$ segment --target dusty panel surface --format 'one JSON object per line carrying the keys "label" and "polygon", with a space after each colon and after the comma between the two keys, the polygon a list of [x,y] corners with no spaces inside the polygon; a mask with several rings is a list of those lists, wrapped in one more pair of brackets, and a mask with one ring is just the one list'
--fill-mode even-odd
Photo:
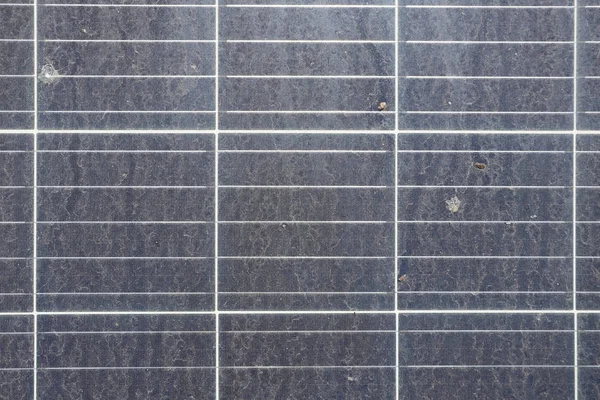
{"label": "dusty panel surface", "polygon": [[600,398],[600,84],[600,1],[596,0],[39,0],[0,0],[0,361],[0,399],[68,400],[83,399],[533,399],[588,400]]}

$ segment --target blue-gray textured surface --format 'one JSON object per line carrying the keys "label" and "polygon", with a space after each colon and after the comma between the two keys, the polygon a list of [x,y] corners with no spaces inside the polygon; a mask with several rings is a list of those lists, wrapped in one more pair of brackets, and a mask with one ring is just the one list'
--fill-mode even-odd
{"label": "blue-gray textured surface", "polygon": [[600,0],[0,0],[0,400],[194,399],[517,399],[600,400],[600,28]]}

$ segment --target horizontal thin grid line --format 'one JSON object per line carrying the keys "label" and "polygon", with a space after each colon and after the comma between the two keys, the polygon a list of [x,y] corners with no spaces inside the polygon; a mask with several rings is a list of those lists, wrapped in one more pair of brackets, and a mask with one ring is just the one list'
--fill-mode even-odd
{"label": "horizontal thin grid line", "polygon": [[[406,5],[398,7],[402,8],[425,9],[526,9],[573,9],[575,6],[555,6],[551,5],[547,6],[531,5],[513,6],[489,5],[491,6],[479,5]],[[232,8],[334,8],[381,8],[385,9],[394,8],[394,5],[357,5],[315,4],[311,5],[295,4],[228,4],[223,7]],[[138,7],[193,7],[216,8],[214,4],[201,5],[187,4],[167,4],[165,5],[153,4],[75,4],[48,3],[40,6],[73,7]],[[0,6],[34,6],[34,4],[12,3],[1,3]],[[599,8],[600,6],[596,5],[588,5],[581,8]]]}
{"label": "horizontal thin grid line", "polygon": [[[492,334],[503,333],[572,333],[576,331],[570,329],[565,330],[553,329],[475,329],[443,329],[421,330],[404,330],[400,329],[398,333],[433,334],[476,333],[488,333]],[[395,333],[395,330],[360,330],[278,330],[220,330],[219,333],[238,334],[317,334],[358,333]],[[96,331],[39,331],[40,334],[53,334],[57,335],[64,334],[162,334],[168,333],[183,334],[215,334],[215,330],[209,330],[201,331],[193,330],[183,331],[179,330],[139,331],[111,331],[100,330]],[[0,332],[0,336],[9,335],[33,335],[33,332]],[[579,333],[596,333],[600,332],[599,330],[578,330]]]}
{"label": "horizontal thin grid line", "polygon": [[404,294],[408,295],[413,294],[477,294],[572,294],[572,290],[566,291],[481,291],[476,290],[472,291],[400,291],[396,294]]}
{"label": "horizontal thin grid line", "polygon": [[[294,333],[294,334],[311,333],[322,333],[326,334],[337,333],[395,333],[395,330],[288,330],[284,331],[256,330],[220,330],[219,333],[233,333],[235,334],[240,333],[244,334],[249,333],[281,334]],[[60,334],[64,333],[67,334],[93,334],[116,333],[122,334],[133,333],[137,334],[170,333],[203,333],[216,334],[214,330],[209,331],[51,331],[43,332],[41,333]],[[30,332],[25,332],[22,334],[33,334]],[[555,331],[558,332],[569,332],[567,331]],[[0,332],[0,336],[5,334]]]}
{"label": "horizontal thin grid line", "polygon": [[73,79],[95,79],[99,78],[106,79],[120,79],[124,78],[133,79],[195,79],[213,79],[217,77],[214,75],[60,75],[60,79],[66,78]]}
{"label": "horizontal thin grid line", "polygon": [[285,334],[292,333],[296,334],[311,333],[323,333],[327,334],[336,333],[395,333],[395,330],[363,330],[358,329],[354,330],[222,330],[218,333],[232,333],[236,334],[240,333],[244,334],[248,333],[255,334],[265,333],[270,334]]}
{"label": "horizontal thin grid line", "polygon": [[334,295],[371,295],[416,294],[500,294],[572,294],[572,291],[483,291],[474,290],[470,291],[400,291],[396,292],[392,291],[383,292],[379,291],[367,292],[350,292],[352,291],[338,292],[333,291],[329,292],[309,291],[257,291],[253,292],[239,291],[219,291],[219,294],[248,295]]}
{"label": "horizontal thin grid line", "polygon": [[167,333],[184,334],[215,334],[215,331],[176,331],[169,330],[161,331],[155,331],[149,330],[147,331],[38,331],[39,334],[50,335],[73,334],[121,334],[163,334]]}
{"label": "horizontal thin grid line", "polygon": [[[262,220],[219,220],[219,224],[241,225],[246,224],[269,224],[273,225],[286,224],[292,225],[297,224],[364,224],[373,225],[394,223],[394,220],[361,220],[357,221],[337,220],[296,220],[284,221]],[[175,225],[190,224],[211,224],[215,221],[183,220],[151,220],[123,221],[101,220],[76,220],[72,221],[58,220],[39,220],[37,224],[45,224],[49,225],[62,224],[93,224],[126,224],[130,225],[159,224],[171,224]],[[441,220],[435,221],[413,220],[398,220],[397,222],[403,224],[503,224],[507,225],[516,224],[571,224],[573,221],[539,221],[535,220],[523,221],[513,221],[509,220],[505,221],[472,221],[468,220],[462,221],[445,221]],[[0,221],[0,225],[5,224],[32,224],[32,221]],[[575,221],[580,224],[599,224],[600,221]]]}
{"label": "horizontal thin grid line", "polygon": [[223,291],[219,290],[219,295],[223,294],[230,295],[244,295],[248,296],[255,295],[274,295],[278,296],[283,295],[296,295],[300,296],[319,295],[323,296],[328,295],[355,295],[359,296],[362,295],[385,295],[387,296],[396,294],[392,291],[386,292],[377,291],[369,292],[359,291],[355,292],[347,291],[342,292],[330,291],[325,292],[319,291],[257,291],[253,292],[243,291]]}
{"label": "horizontal thin grid line", "polygon": [[[215,369],[215,366],[167,366],[155,367],[151,366],[123,367],[48,367],[38,366],[37,369],[40,370],[166,370],[175,369],[180,370],[203,369]],[[38,315],[40,314],[38,311]]]}
{"label": "horizontal thin grid line", "polygon": [[71,42],[92,43],[96,42],[101,43],[206,43],[215,44],[215,39],[40,39],[39,42]]}
{"label": "horizontal thin grid line", "polygon": [[[434,315],[457,314],[475,314],[490,315],[511,314],[560,315],[585,314],[600,314],[600,310],[594,309],[581,309],[573,311],[570,309],[560,310],[553,309],[529,310],[520,309],[514,310],[503,310],[487,309],[475,310],[471,309],[463,310],[437,310],[425,309],[399,310],[398,314],[406,315],[421,314]],[[291,311],[271,310],[219,310],[219,314],[236,315],[310,315],[347,315],[351,316],[357,314],[380,314],[392,316],[396,315],[394,309],[388,310],[334,310],[330,311],[300,310]],[[38,311],[37,315],[97,315],[101,316],[106,315],[215,315],[215,311]],[[0,316],[32,316],[32,312],[0,312]]]}
{"label": "horizontal thin grid line", "polygon": [[[211,260],[216,257],[210,256],[182,256],[148,257],[144,257],[110,256],[87,257],[65,256],[61,257],[41,256],[37,256],[36,259],[49,260],[139,260],[205,260]],[[29,258],[23,258],[26,259],[31,259]]]}
{"label": "horizontal thin grid line", "polygon": [[487,150],[443,150],[439,149],[433,150],[418,150],[404,149],[400,149],[396,151],[399,153],[465,153],[514,153],[537,154],[572,154],[572,151],[554,150],[497,150],[493,149]]}
{"label": "horizontal thin grid line", "polygon": [[571,76],[436,76],[426,75],[420,76],[416,75],[412,76],[401,76],[401,75],[397,77],[400,79],[446,79],[450,80],[455,79],[459,80],[462,79],[483,80],[487,79],[492,80],[571,80],[574,78]]}
{"label": "horizontal thin grid line", "polygon": [[404,5],[405,8],[425,8],[456,9],[573,9],[575,6],[542,6],[530,5],[514,6],[488,5],[490,6],[480,5]]}
{"label": "horizontal thin grid line", "polygon": [[[124,256],[92,256],[88,257],[66,256],[42,256],[36,256],[37,259],[54,260],[210,260],[216,258],[213,256],[166,256],[162,257]],[[220,259],[230,259],[234,260],[239,259],[255,259],[259,260],[266,259],[311,259],[334,260],[338,259],[343,260],[365,260],[369,259],[378,260],[392,260],[394,256],[219,256]],[[400,255],[398,259],[572,259],[572,256],[440,256],[432,255],[412,256]],[[0,260],[24,261],[31,260],[33,257],[0,257]],[[600,256],[576,256],[577,259],[600,259]]]}
{"label": "horizontal thin grid line", "polygon": [[395,5],[370,5],[366,4],[360,5],[352,5],[330,4],[314,4],[310,5],[296,4],[226,4],[225,7],[228,8],[307,8],[311,9],[328,8],[347,8],[351,9],[362,8],[373,8],[390,9],[394,9]]}
{"label": "horizontal thin grid line", "polygon": [[[220,188],[240,188],[244,189],[251,188],[262,188],[285,189],[378,189],[393,188],[393,185],[387,186],[368,186],[370,185],[361,186],[345,185],[347,186],[324,185],[320,186],[316,185],[242,185],[219,185]],[[111,186],[104,186],[100,185],[96,186],[88,185],[38,185],[37,188],[66,189],[130,189],[134,188],[153,189],[201,189],[212,188],[215,186],[163,186],[165,185],[147,186],[142,185],[136,186],[121,186],[117,185]],[[7,186],[3,188],[30,188],[33,186]]]}
{"label": "horizontal thin grid line", "polygon": [[[366,369],[375,368],[379,369],[386,368],[396,368],[396,365],[330,365],[288,366],[269,365],[269,366],[253,366],[221,366],[218,368],[227,369],[316,369],[345,369],[350,368],[359,369]],[[572,368],[572,365],[435,365],[431,366],[411,365],[399,365],[400,368],[480,368]]]}
{"label": "horizontal thin grid line", "polygon": [[561,44],[572,45],[576,43],[573,41],[511,41],[510,40],[504,41],[487,41],[483,40],[479,41],[459,40],[407,40],[405,41],[400,41],[400,43],[415,44]]}
{"label": "horizontal thin grid line", "polygon": [[[473,129],[465,130],[441,129],[437,130],[401,129],[397,132],[400,134],[429,134],[438,133],[463,135],[482,134],[513,134],[542,135],[572,135],[572,131],[562,130],[529,130],[525,129],[521,130],[496,130],[498,129],[482,130]],[[355,130],[351,129],[343,130],[327,130],[311,129],[310,133],[337,134],[362,134],[366,135],[387,134],[393,135],[396,131],[394,130]],[[306,130],[291,129],[287,130],[277,129],[273,130],[265,129],[258,130],[246,129],[222,129],[221,133],[267,134],[280,133],[280,134],[297,133],[306,133]],[[596,134],[600,134],[600,130],[579,130],[580,133]],[[58,133],[65,132],[72,132],[77,133],[78,131],[68,130],[70,131],[58,131]],[[49,131],[41,129],[40,132],[44,133]],[[176,130],[171,130],[174,132],[180,132]]]}
{"label": "horizontal thin grid line", "polygon": [[549,365],[462,365],[400,365],[399,364],[398,368],[425,368],[429,369],[442,368],[453,368],[451,369],[460,368],[468,368],[472,369],[479,368],[574,368],[573,364],[559,365],[561,364]]}
{"label": "horizontal thin grid line", "polygon": [[0,113],[32,113],[33,115],[34,111],[32,110],[0,110]]}
{"label": "horizontal thin grid line", "polygon": [[[368,154],[381,153],[393,153],[393,150],[364,150],[342,149],[321,150],[307,149],[267,149],[261,150],[257,149],[241,150],[233,149],[231,150],[219,150],[220,153],[311,153],[324,154],[347,153],[355,153],[359,154],[364,153]],[[38,150],[39,153],[214,153],[214,150],[175,150],[171,149],[159,150],[148,150],[126,149],[115,150],[93,149],[78,150],[64,149],[55,149],[51,150]],[[514,153],[537,154],[572,154],[572,151],[552,150],[448,150],[418,150],[400,149],[397,153],[497,153]],[[34,150],[0,150],[0,153],[32,153]],[[594,150],[586,151],[578,149],[577,153],[588,153],[595,154],[600,153],[600,151]]]}
{"label": "horizontal thin grid line", "polygon": [[535,185],[529,186],[513,185],[515,186],[495,185],[432,185],[398,185],[398,188],[466,188],[483,189],[487,188],[492,189],[572,189],[572,186],[552,186],[554,185],[543,186]]}
{"label": "horizontal thin grid line", "polygon": [[179,110],[126,110],[128,111],[122,110],[64,110],[60,111],[56,110],[49,110],[47,111],[39,111],[39,113],[44,114],[215,114],[216,111],[187,110],[177,111]]}
{"label": "horizontal thin grid line", "polygon": [[[119,185],[110,186],[106,186],[100,185],[96,186],[90,185],[37,185],[38,188],[47,189],[212,189],[213,186],[172,186],[158,185],[154,186],[138,185],[140,186],[133,185],[117,186]],[[28,188],[31,186],[17,186],[12,188]]]}
{"label": "horizontal thin grid line", "polygon": [[225,78],[234,79],[395,79],[395,76],[383,75],[226,75]]}
{"label": "horizontal thin grid line", "polygon": [[553,111],[398,111],[399,113],[404,114],[468,114],[478,115],[483,114],[512,115],[548,115],[567,114],[571,116],[572,112]]}
{"label": "horizontal thin grid line", "polygon": [[506,329],[471,329],[473,330],[465,329],[433,329],[431,330],[399,330],[399,333],[437,333],[435,334],[444,333],[572,333],[575,331],[572,329]]}
{"label": "horizontal thin grid line", "polygon": [[0,367],[0,371],[33,371],[34,369],[33,367],[25,368],[14,368],[2,367],[1,369]]}
{"label": "horizontal thin grid line", "polygon": [[[103,150],[99,149],[81,150],[77,150],[61,149],[59,150],[37,150],[38,153],[214,153],[214,150]],[[25,151],[18,151],[25,153],[33,151],[30,150]],[[13,152],[11,151],[2,151],[5,152]]]}
{"label": "horizontal thin grid line", "polygon": [[[205,130],[174,129],[171,128],[167,129],[102,129],[98,130],[90,129],[67,129],[63,130],[53,129],[40,129],[36,132],[43,134],[67,134],[71,135],[84,134],[131,134],[135,133],[148,134],[203,134],[210,135],[214,134],[214,130]],[[501,134],[512,135],[522,134],[533,135],[572,135],[572,131],[562,130],[499,130],[495,129],[485,130],[469,129],[471,130],[453,130],[449,129],[431,130],[407,129],[398,130],[398,134],[437,134],[442,133],[446,134],[465,135],[481,134],[484,135]],[[218,132],[228,134],[234,133],[241,134],[307,134],[306,130],[291,129],[287,130],[277,129],[262,129],[258,130],[248,129],[220,129]],[[396,132],[392,129],[388,130],[358,130],[354,129],[340,130],[335,130],[311,129],[310,134],[338,134],[377,135],[392,135]],[[3,134],[29,134],[33,135],[34,130],[28,129],[0,129]],[[600,134],[600,130],[579,130],[578,133],[589,134]]]}
{"label": "horizontal thin grid line", "polygon": [[394,44],[397,43],[393,40],[336,40],[316,39],[314,40],[300,39],[229,39],[225,40],[220,40],[226,43],[308,43],[335,44]]}
{"label": "horizontal thin grid line", "polygon": [[507,225],[516,224],[571,224],[573,221],[555,221],[521,220],[488,220],[490,221],[482,220],[477,221],[465,220],[439,220],[435,221],[419,220],[398,220],[397,222],[401,224],[503,224]]}
{"label": "horizontal thin grid line", "polygon": [[[109,260],[113,259],[136,260],[183,260],[206,259],[214,259],[214,256],[175,256],[155,257],[99,256],[95,257],[59,256],[38,256],[37,259],[60,260]],[[393,256],[219,256],[219,259],[255,259],[259,260],[266,259],[298,259],[349,260],[353,259],[360,260],[372,259],[379,260],[390,260],[394,258]],[[571,259],[571,255],[561,256],[437,256],[433,255],[411,256],[402,256],[397,257],[401,259]],[[2,259],[15,260],[13,259],[26,260],[32,259],[31,257],[3,257]],[[582,258],[595,259],[600,257],[590,256],[579,256],[576,258]]]}
{"label": "horizontal thin grid line", "polygon": [[393,256],[227,256],[219,255],[219,259],[326,259],[330,260],[341,259],[341,260],[346,259],[393,259]]}
{"label": "horizontal thin grid line", "polygon": [[316,150],[312,149],[308,150],[301,149],[287,150],[274,149],[264,150],[250,149],[252,150],[225,150],[219,149],[219,153],[321,153],[325,154],[346,153],[365,153],[369,154],[376,153],[394,153],[394,150],[354,150],[350,149],[346,150],[333,149],[329,150]]}
{"label": "horizontal thin grid line", "polygon": [[275,224],[273,225],[282,224],[389,224],[393,223],[393,220],[349,220],[337,220],[339,221],[331,220],[294,220],[284,221],[262,220],[249,220],[245,221],[235,220],[223,220],[221,219],[217,222],[220,224]]}
{"label": "horizontal thin grid line", "polygon": [[[39,370],[123,370],[148,369],[152,370],[187,369],[215,369],[215,366],[191,366],[181,367],[177,366],[149,367],[142,366],[140,367],[38,367]],[[362,365],[352,366],[353,365],[345,366],[227,366],[219,365],[219,369],[312,369],[317,368],[321,369],[325,368],[338,369],[343,369],[352,368],[356,369],[377,368],[395,368],[395,366],[391,365],[361,366]]]}
{"label": "horizontal thin grid line", "polygon": [[35,75],[27,74],[7,74],[5,75],[0,75],[0,78],[31,78],[35,77]]}
{"label": "horizontal thin grid line", "polygon": [[0,38],[0,42],[35,42],[35,40],[33,39],[19,39],[15,38],[15,39],[6,38],[2,38],[1,40]]}
{"label": "horizontal thin grid line", "polygon": [[[53,225],[56,224],[121,224],[136,225],[159,224],[172,224],[176,225],[183,224],[213,224],[215,221],[180,221],[176,220],[172,221],[166,221],[162,220],[156,221],[95,221],[88,221],[84,220],[80,221],[62,221],[38,220],[37,223],[42,225],[47,224]],[[18,222],[26,224],[32,222]]]}
{"label": "horizontal thin grid line", "polygon": [[[235,370],[248,369],[252,370],[259,369],[351,369],[392,369],[397,367],[394,365],[346,365],[342,366],[328,365],[294,366],[227,366],[219,365],[219,369],[226,369]],[[38,367],[39,370],[138,370],[161,370],[180,369],[184,370],[197,369],[214,369],[217,367],[211,366],[191,366],[179,367],[171,366],[153,367],[141,366],[139,367]],[[431,366],[423,365],[399,365],[398,368],[459,368],[468,368],[472,369],[481,368],[511,368],[515,369],[524,368],[573,368],[573,365],[435,365]],[[600,367],[600,366],[586,366],[589,368]],[[23,368],[20,370],[31,370],[31,368]]]}
{"label": "horizontal thin grid line", "polygon": [[[67,296],[71,295],[75,296],[84,295],[162,295],[186,295],[209,294],[214,295],[216,292],[38,292],[38,294],[51,295],[63,295]],[[261,292],[249,292],[223,291],[219,290],[218,294],[272,294],[276,295],[283,294],[298,294],[302,295],[307,294],[317,294],[321,295],[336,294],[370,295],[374,294],[387,295],[394,294],[394,291],[386,292],[377,291],[369,292],[362,291],[352,292],[339,292],[333,291],[321,292],[317,291],[313,292],[295,292],[283,291]]]}
{"label": "horizontal thin grid line", "polygon": [[226,185],[220,184],[218,188],[269,188],[292,189],[377,189],[392,188],[395,186],[392,184],[388,186],[378,185],[366,185],[362,186],[358,185]]}
{"label": "horizontal thin grid line", "polygon": [[225,113],[234,114],[383,114],[394,115],[396,111],[368,111],[346,110],[226,110]]}
{"label": "horizontal thin grid line", "polygon": [[569,259],[573,258],[569,255],[561,256],[476,256],[454,256],[428,255],[412,256],[402,255],[397,258],[404,259]]}
{"label": "horizontal thin grid line", "polygon": [[49,4],[41,4],[40,7],[102,7],[106,8],[115,7],[122,7],[145,8],[214,8],[217,6],[214,4],[113,4],[82,4],[84,3],[73,4],[47,3]]}
{"label": "horizontal thin grid line", "polygon": [[[38,256],[37,259],[60,260],[113,260],[117,259],[130,260],[193,260],[214,259],[214,256],[196,256],[146,257],[128,257],[124,256],[90,257],[62,256],[64,257]],[[345,259],[343,260],[352,259],[393,259],[393,256],[385,257],[387,256],[296,256],[283,256],[279,257],[259,256],[254,257],[250,256],[219,256],[219,259]],[[32,259],[29,257],[27,258],[18,258],[20,259],[27,260]],[[14,258],[6,258],[10,260]]]}
{"label": "horizontal thin grid line", "polygon": [[[549,330],[519,329],[509,330],[511,329],[501,330],[479,330],[475,329],[471,330],[437,329],[439,330],[399,330],[398,333],[478,333],[555,333],[573,333],[573,330]],[[263,333],[300,333],[298,334],[305,333],[395,333],[395,330],[322,330],[324,331],[316,330],[310,330],[304,331],[300,330],[280,331],[243,330],[235,331],[228,330],[230,331],[220,331],[220,333],[254,333],[258,334]]]}
{"label": "horizontal thin grid line", "polygon": [[[395,222],[392,220],[219,220],[218,224],[271,224],[275,225],[280,224],[382,224],[390,224]],[[68,221],[64,220],[39,220],[38,224],[211,224],[215,221],[207,220],[133,220],[129,221],[117,220],[72,220]],[[540,221],[536,220],[520,221],[511,221],[513,220],[500,221],[492,220],[488,221],[452,220],[448,221],[442,220],[433,221],[421,220],[399,220],[396,222],[406,224],[566,224],[573,221]],[[31,224],[31,221],[0,221],[0,224]],[[591,224],[600,223],[600,221],[576,221],[582,224]]]}

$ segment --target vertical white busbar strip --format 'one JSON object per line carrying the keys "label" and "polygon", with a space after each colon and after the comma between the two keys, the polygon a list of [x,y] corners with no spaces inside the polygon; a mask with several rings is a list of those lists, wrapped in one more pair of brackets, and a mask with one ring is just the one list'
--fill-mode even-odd
{"label": "vertical white busbar strip", "polygon": [[572,303],[573,301],[574,335],[574,399],[578,400],[578,323],[577,300],[577,218],[576,209],[577,211],[577,110],[578,106],[577,99],[577,60],[578,54],[577,50],[578,44],[578,22],[578,1],[574,0],[573,9],[574,26],[573,39],[574,46],[573,57],[573,121],[572,150],[573,154],[572,167],[573,171],[572,182],[572,247],[573,288]]}
{"label": "vertical white busbar strip", "polygon": [[399,124],[399,67],[399,0],[395,0],[394,8],[395,34],[395,63],[394,67],[395,75],[394,81],[395,87],[395,116],[394,149],[394,241],[394,268],[395,272],[394,277],[395,282],[394,287],[394,304],[396,323],[395,344],[396,342],[395,351],[395,398],[399,399],[399,323],[398,300],[398,281],[399,277],[398,262],[398,146]]}
{"label": "vertical white busbar strip", "polygon": [[218,174],[219,168],[219,0],[215,0],[215,73],[215,111],[214,152],[214,195],[215,199],[214,216],[214,292],[215,342],[215,396],[216,400],[220,399],[219,390],[219,326],[218,291],[218,244],[219,228],[218,224],[219,218],[219,188],[218,190],[219,182]]}
{"label": "vertical white busbar strip", "polygon": [[33,236],[32,253],[32,275],[33,293],[32,297],[33,329],[33,399],[37,400],[37,147],[38,125],[38,86],[37,71],[38,67],[37,54],[38,49],[37,14],[38,3],[37,0],[33,0],[33,77],[34,81],[33,90],[33,106],[34,110],[33,123],[33,148],[34,152],[33,157],[33,204],[32,217],[33,221],[32,228]]}

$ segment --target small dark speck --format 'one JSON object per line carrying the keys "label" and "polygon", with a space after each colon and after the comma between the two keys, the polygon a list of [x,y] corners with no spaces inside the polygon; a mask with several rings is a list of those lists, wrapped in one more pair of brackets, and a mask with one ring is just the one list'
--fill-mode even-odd
{"label": "small dark speck", "polygon": [[398,279],[399,282],[403,282],[407,281],[408,277],[407,274],[402,274],[404,275],[401,275]]}

